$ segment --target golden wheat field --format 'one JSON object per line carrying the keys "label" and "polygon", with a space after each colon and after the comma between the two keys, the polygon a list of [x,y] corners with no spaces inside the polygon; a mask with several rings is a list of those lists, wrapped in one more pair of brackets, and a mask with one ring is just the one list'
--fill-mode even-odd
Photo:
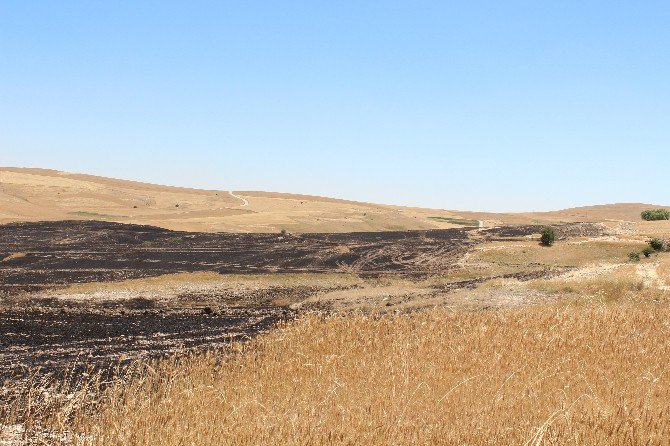
{"label": "golden wheat field", "polygon": [[462,311],[434,310],[405,315],[375,317],[367,315],[344,316],[311,314],[247,343],[235,345],[229,353],[211,353],[166,361],[128,381],[108,388],[95,412],[82,409],[59,427],[71,433],[57,437],[76,444],[117,445],[218,445],[297,444],[332,445],[431,444],[667,444],[670,439],[670,340],[670,309],[665,303],[620,301],[606,304],[580,301],[570,304],[537,306],[495,311]]}

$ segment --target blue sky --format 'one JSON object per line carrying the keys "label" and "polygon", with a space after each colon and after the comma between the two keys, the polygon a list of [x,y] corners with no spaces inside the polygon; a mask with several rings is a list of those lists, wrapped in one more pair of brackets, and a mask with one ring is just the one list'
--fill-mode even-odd
{"label": "blue sky", "polygon": [[580,1],[543,2],[349,1],[181,1],[1,1],[0,6],[0,165],[42,167],[168,184],[221,189],[286,191],[394,204],[491,211],[555,209],[587,204],[639,201],[670,204],[670,2]]}

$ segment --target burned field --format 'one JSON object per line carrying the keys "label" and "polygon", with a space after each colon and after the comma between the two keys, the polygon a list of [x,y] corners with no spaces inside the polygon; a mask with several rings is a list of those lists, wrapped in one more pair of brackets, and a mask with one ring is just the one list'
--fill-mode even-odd
{"label": "burned field", "polygon": [[428,274],[451,266],[467,249],[470,242],[467,229],[397,232],[285,235],[275,234],[185,233],[153,227],[89,221],[84,222],[64,221],[57,222],[12,224],[0,227],[0,259],[6,259],[0,265],[0,293],[7,296],[19,291],[33,291],[76,283],[112,281],[183,272],[212,271],[224,274],[232,273],[351,272],[366,274],[400,273],[411,274]]}
{"label": "burned field", "polygon": [[[365,277],[391,276],[415,279],[443,273],[452,269],[475,244],[503,238],[524,237],[539,232],[540,227],[530,226],[481,230],[463,228],[421,231],[320,234],[250,234],[177,232],[154,227],[90,221],[60,221],[56,222],[19,223],[0,226],[0,377],[25,376],[30,369],[39,367],[46,371],[58,371],[78,360],[81,366],[104,367],[122,358],[152,357],[196,348],[223,346],[232,339],[242,339],[268,329],[279,321],[293,317],[297,311],[280,302],[310,297],[326,291],[356,289],[356,284],[289,284],[284,286],[250,287],[240,291],[216,288],[196,289],[188,288],[175,293],[175,299],[156,299],[129,292],[124,299],[74,300],[54,298],[52,293],[75,285],[114,282],[163,276],[169,274],[205,272],[224,275],[269,276],[308,274]],[[558,228],[558,236],[591,235],[599,229],[588,225],[571,225]],[[472,286],[471,281],[463,281],[462,287]]]}
{"label": "burned field", "polygon": [[[56,370],[78,359],[88,365],[101,365],[125,356],[153,355],[205,345],[209,347],[223,344],[231,339],[250,336],[295,313],[284,307],[270,304],[266,289],[247,297],[244,304],[238,303],[207,306],[207,302],[227,296],[183,295],[169,306],[162,306],[140,296],[118,302],[79,302],[61,301],[44,297],[45,292],[78,283],[105,282],[158,276],[176,273],[209,271],[223,274],[312,273],[337,272],[368,274],[394,273],[419,274],[450,267],[465,251],[470,243],[467,230],[372,233],[291,235],[287,234],[241,234],[183,233],[152,227],[100,222],[62,222],[10,224],[0,227],[0,289],[3,315],[0,321],[0,373],[6,376],[21,374],[34,367]],[[302,287],[275,289],[273,294],[312,294],[319,288]]]}

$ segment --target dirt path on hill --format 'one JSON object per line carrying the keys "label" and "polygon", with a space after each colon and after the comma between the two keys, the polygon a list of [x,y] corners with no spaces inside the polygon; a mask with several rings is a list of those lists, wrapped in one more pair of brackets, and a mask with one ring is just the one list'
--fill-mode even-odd
{"label": "dirt path on hill", "polygon": [[244,198],[233,193],[233,191],[229,191],[229,194],[234,198],[238,199],[242,201],[241,207],[245,207],[249,205],[249,204],[248,200]]}

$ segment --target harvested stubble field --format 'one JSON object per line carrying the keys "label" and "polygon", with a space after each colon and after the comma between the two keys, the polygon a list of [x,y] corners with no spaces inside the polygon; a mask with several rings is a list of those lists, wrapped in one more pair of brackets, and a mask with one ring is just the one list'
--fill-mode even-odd
{"label": "harvested stubble field", "polygon": [[228,352],[211,353],[165,361],[139,375],[107,389],[95,413],[85,411],[86,404],[65,423],[55,410],[54,426],[68,434],[48,434],[52,443],[59,439],[76,444],[116,445],[325,444],[371,445],[392,444],[664,444],[670,441],[670,382],[667,369],[670,362],[670,308],[665,302],[622,300],[608,304],[585,301],[493,311],[463,311],[435,310],[402,315],[376,317],[367,315],[344,316],[306,315],[246,344],[237,344]]}

